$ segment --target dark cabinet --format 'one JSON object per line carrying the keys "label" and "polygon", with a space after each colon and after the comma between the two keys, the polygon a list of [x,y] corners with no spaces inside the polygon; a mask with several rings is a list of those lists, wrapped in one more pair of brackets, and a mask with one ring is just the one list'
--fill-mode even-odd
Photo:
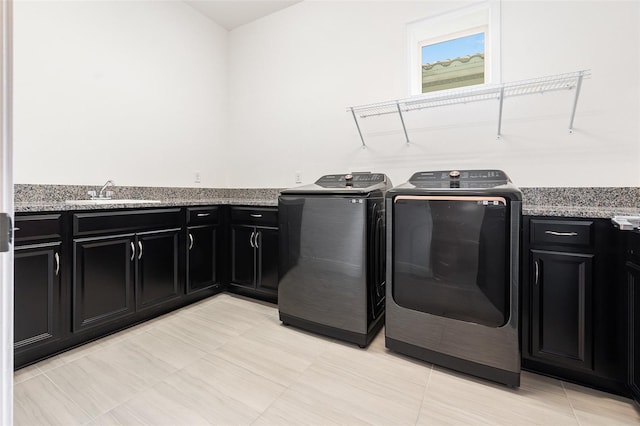
{"label": "dark cabinet", "polygon": [[15,364],[19,366],[51,352],[52,345],[60,340],[65,334],[64,324],[63,285],[62,276],[64,272],[61,263],[63,259],[62,218],[60,214],[40,215],[22,215],[16,216],[14,263],[14,346]]}
{"label": "dark cabinet", "polygon": [[525,216],[523,220],[524,250],[522,301],[522,366],[526,369],[620,394],[624,393],[625,370],[624,353],[626,342],[624,319],[626,298],[617,282],[616,263],[616,244],[614,230],[609,221],[605,219],[535,217]]}
{"label": "dark cabinet", "polygon": [[575,368],[584,369],[592,369],[593,342],[592,313],[592,280],[593,254],[569,253],[535,250],[531,250],[530,255],[534,272],[531,289],[531,356]]}
{"label": "dark cabinet", "polygon": [[640,265],[631,262],[627,262],[626,267],[626,271],[628,298],[628,343],[629,347],[628,354],[628,372],[627,381],[631,395],[640,404]]}
{"label": "dark cabinet", "polygon": [[209,207],[205,208],[187,208],[187,265],[186,294],[192,294],[207,289],[221,289],[221,275],[220,271],[222,251],[220,247],[223,232],[220,228],[220,209],[216,207]]}
{"label": "dark cabinet", "polygon": [[278,275],[278,243],[277,208],[253,208],[233,207],[231,211],[231,276],[230,289],[239,292],[273,301],[277,301]]}
{"label": "dark cabinet", "polygon": [[178,275],[179,235],[179,229],[165,231],[141,233],[136,236],[136,241],[138,248],[138,253],[136,257],[136,307],[138,311],[163,304],[180,296],[180,283]]}
{"label": "dark cabinet", "polygon": [[73,268],[72,298],[73,328],[74,332],[110,324],[156,307],[161,307],[181,296],[182,283],[179,272],[179,241],[181,221],[180,209],[147,210],[89,213],[74,213]]}
{"label": "dark cabinet", "polygon": [[233,284],[251,287],[255,287],[256,270],[255,266],[256,262],[256,249],[254,243],[254,238],[256,234],[256,228],[252,226],[233,225],[231,231],[232,255],[231,276],[231,280]]}
{"label": "dark cabinet", "polygon": [[626,288],[627,300],[627,333],[628,353],[627,364],[628,368],[627,383],[631,396],[640,404],[640,234],[636,231],[622,233],[625,240],[625,249],[624,282]]}
{"label": "dark cabinet", "polygon": [[134,297],[135,246],[133,236],[124,236],[76,239],[73,244],[73,258],[74,270],[72,286],[73,290],[73,332],[99,325],[131,315],[135,312]]}

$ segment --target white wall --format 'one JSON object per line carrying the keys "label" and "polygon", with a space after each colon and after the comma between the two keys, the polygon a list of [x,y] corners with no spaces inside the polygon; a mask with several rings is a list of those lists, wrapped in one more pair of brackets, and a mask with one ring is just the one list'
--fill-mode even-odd
{"label": "white wall", "polygon": [[460,168],[502,168],[521,186],[636,186],[640,184],[639,147],[640,4],[636,2],[596,1],[503,1],[501,10],[502,80],[507,82],[591,68],[593,76],[584,83],[577,110],[574,135],[567,132],[573,93],[561,92],[505,100],[502,140],[496,140],[497,102],[477,103],[411,113],[407,118],[412,144],[406,145],[397,117],[369,118],[361,124],[369,147],[363,150],[347,106],[407,97],[406,24],[463,4],[450,2],[350,2],[306,1],[229,32],[229,148],[225,171],[228,186],[294,187],[294,172],[299,169],[306,184],[323,174],[362,170],[387,172],[395,184],[405,181],[414,171]]}
{"label": "white wall", "polygon": [[16,0],[14,16],[14,63],[14,170],[16,183],[87,184],[100,185],[110,178],[120,185],[161,186],[200,186],[194,183],[194,171],[201,171],[201,186],[218,187],[225,176],[223,148],[227,142],[227,31],[181,1],[28,1]]}
{"label": "white wall", "polygon": [[[232,187],[294,187],[294,172],[300,169],[305,184],[326,173],[366,170],[387,172],[397,185],[417,170],[492,167],[505,169],[520,186],[640,186],[640,53],[640,3],[633,1],[503,1],[501,6],[502,80],[506,82],[590,68],[593,76],[584,83],[575,121],[575,134],[566,132],[573,94],[553,93],[505,100],[502,140],[496,140],[497,102],[488,102],[415,112],[406,116],[412,143],[407,147],[397,117],[369,118],[361,123],[368,147],[363,150],[347,106],[406,97],[408,85],[406,24],[460,7],[471,2],[435,1],[305,1],[229,32],[180,1],[17,1],[15,7],[14,166],[15,183],[101,184],[109,178],[121,185]],[[194,184],[194,171],[201,171],[202,184]]]}

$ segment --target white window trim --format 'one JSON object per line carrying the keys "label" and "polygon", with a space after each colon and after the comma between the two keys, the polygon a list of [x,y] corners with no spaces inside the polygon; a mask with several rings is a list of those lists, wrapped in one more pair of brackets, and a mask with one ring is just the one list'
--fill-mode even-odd
{"label": "white window trim", "polygon": [[422,94],[421,47],[426,43],[430,44],[479,32],[479,28],[485,27],[485,84],[494,84],[501,83],[500,0],[490,0],[481,3],[468,6],[436,15],[407,24],[408,80],[408,92],[410,96]]}

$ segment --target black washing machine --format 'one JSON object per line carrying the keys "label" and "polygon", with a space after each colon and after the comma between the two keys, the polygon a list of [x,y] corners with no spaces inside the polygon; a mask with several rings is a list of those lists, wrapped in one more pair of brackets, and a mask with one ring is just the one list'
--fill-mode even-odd
{"label": "black washing machine", "polygon": [[389,179],[381,173],[326,174],[313,184],[281,191],[279,198],[279,267],[278,304],[280,320],[286,325],[291,325],[320,334],[354,343],[365,348],[383,325],[385,292],[386,266],[384,194],[391,186]]}
{"label": "black washing machine", "polygon": [[501,170],[462,170],[458,171],[432,171],[415,173],[408,182],[388,191],[386,196],[387,232],[387,288],[385,342],[389,349],[433,363],[515,387],[520,384],[520,359],[518,313],[519,265],[522,195]]}

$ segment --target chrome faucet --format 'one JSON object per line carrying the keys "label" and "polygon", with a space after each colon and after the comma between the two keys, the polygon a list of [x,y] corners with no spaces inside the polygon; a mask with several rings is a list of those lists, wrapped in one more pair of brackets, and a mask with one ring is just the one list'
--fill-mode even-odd
{"label": "chrome faucet", "polygon": [[96,191],[88,191],[88,195],[93,199],[110,199],[113,194],[113,191],[106,190],[106,188],[110,186],[114,186],[115,184],[112,180],[108,180],[101,188],[97,194],[96,196]]}

